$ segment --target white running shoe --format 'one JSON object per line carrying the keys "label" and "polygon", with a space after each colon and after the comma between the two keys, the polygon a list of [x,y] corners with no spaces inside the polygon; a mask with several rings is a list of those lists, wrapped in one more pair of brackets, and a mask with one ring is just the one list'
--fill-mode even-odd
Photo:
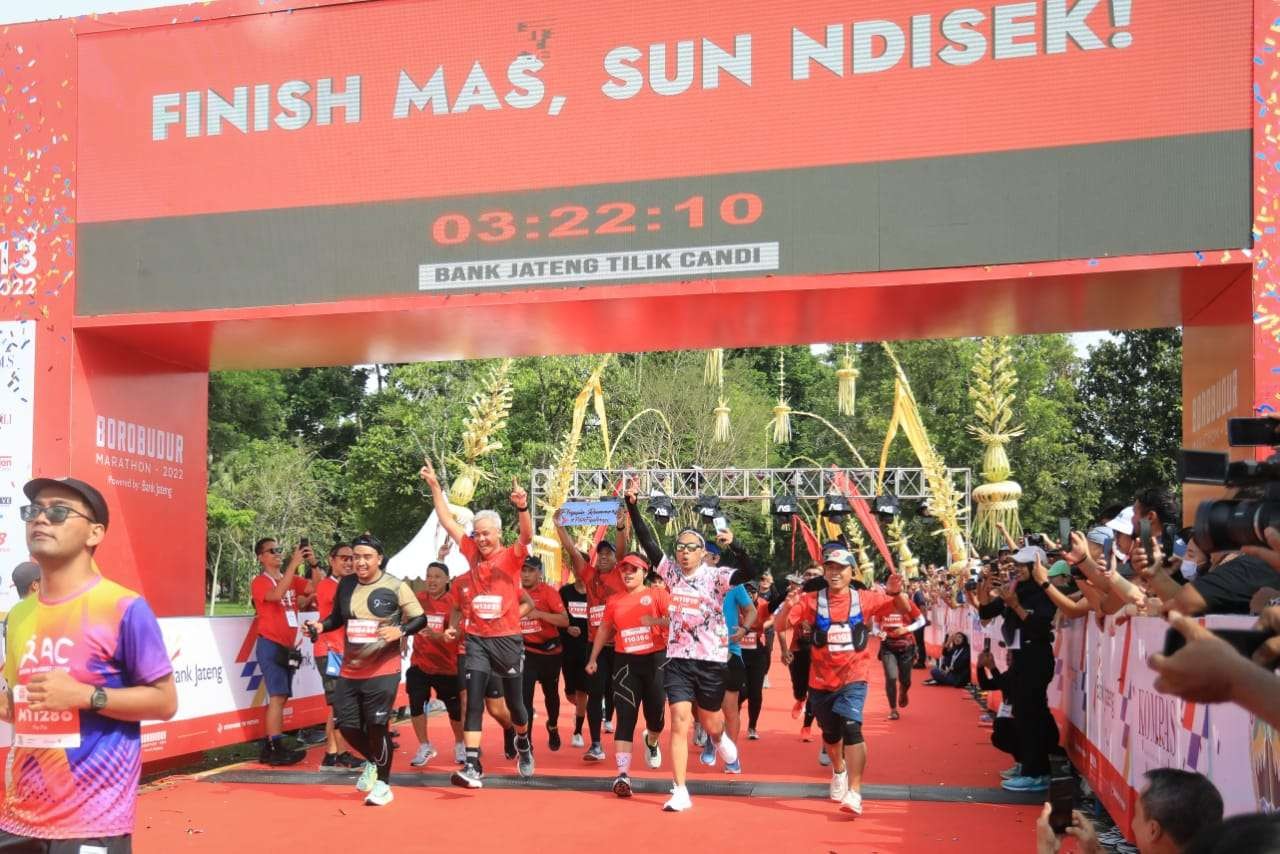
{"label": "white running shoe", "polygon": [[662,756],[659,741],[655,741],[653,745],[649,745],[649,732],[644,730],[642,738],[645,750],[645,758],[647,766],[651,769],[658,769],[661,765]]}
{"label": "white running shoe", "polygon": [[579,748],[585,746],[584,738],[581,733],[574,733],[571,738],[571,746]]}
{"label": "white running shoe", "polygon": [[356,789],[363,793],[367,793],[372,790],[377,779],[377,768],[373,763],[366,761],[358,778],[356,784]]}
{"label": "white running shoe", "polygon": [[456,764],[465,764],[466,759],[465,746],[463,743],[455,743],[454,754],[454,760]]}
{"label": "white running shoe", "polygon": [[723,762],[727,765],[731,765],[737,762],[738,758],[738,748],[725,732],[721,737],[717,745],[717,751]]}
{"label": "white running shoe", "polygon": [[390,787],[387,783],[378,780],[365,799],[365,804],[375,806],[383,806],[390,803],[393,799],[393,794]]}
{"label": "white running shoe", "polygon": [[863,811],[861,794],[855,790],[850,790],[845,793],[840,805],[840,810],[858,816],[862,815]]}
{"label": "white running shoe", "polygon": [[409,764],[413,767],[420,767],[424,765],[431,759],[438,755],[436,751],[430,742],[420,744]]}
{"label": "white running shoe", "polygon": [[615,727],[612,721],[605,721],[602,726],[603,732],[611,734],[615,732]]}
{"label": "white running shoe", "polygon": [[693,806],[686,786],[679,787],[673,787],[671,796],[663,806],[663,811],[674,812],[680,812],[690,810]]}
{"label": "white running shoe", "polygon": [[830,784],[829,794],[831,800],[838,803],[842,802],[849,790],[847,768],[845,772],[833,772]]}
{"label": "white running shoe", "polygon": [[433,714],[445,713],[448,710],[445,704],[442,700],[434,699],[427,705],[426,710],[428,715]]}
{"label": "white running shoe", "polygon": [[770,679],[767,673],[764,678],[762,687],[766,689],[771,688]]}
{"label": "white running shoe", "polygon": [[695,746],[702,747],[706,744],[708,737],[706,731],[702,728],[701,724],[695,721],[694,730],[693,742]]}
{"label": "white running shoe", "polygon": [[826,767],[832,765],[831,760],[824,748],[820,748],[818,756],[818,762],[821,766]]}

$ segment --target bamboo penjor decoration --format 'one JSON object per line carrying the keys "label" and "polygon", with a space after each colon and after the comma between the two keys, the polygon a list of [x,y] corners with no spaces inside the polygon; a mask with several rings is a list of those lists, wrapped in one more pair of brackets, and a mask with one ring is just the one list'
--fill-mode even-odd
{"label": "bamboo penjor decoration", "polygon": [[855,412],[856,382],[860,373],[854,364],[850,346],[846,342],[844,354],[841,361],[841,367],[836,371],[837,379],[837,406],[840,414],[846,416],[853,416]]}
{"label": "bamboo penjor decoration", "polygon": [[913,554],[909,547],[909,537],[905,532],[904,522],[901,516],[896,516],[886,527],[889,545],[897,550],[898,558],[898,568],[901,574],[908,578],[915,578],[918,574],[919,561]]}
{"label": "bamboo penjor decoration", "polygon": [[727,443],[731,437],[731,426],[730,415],[731,411],[724,394],[724,351],[722,347],[708,351],[704,371],[704,385],[717,385],[719,392],[718,403],[713,412],[713,440],[719,443]]}
{"label": "bamboo penjor decoration", "polygon": [[973,400],[977,424],[968,426],[968,430],[984,445],[982,476],[985,482],[972,492],[977,508],[974,536],[981,546],[992,548],[1003,541],[999,529],[1002,525],[1014,538],[1021,534],[1018,504],[1022,491],[1019,484],[1010,479],[1011,467],[1006,450],[1007,443],[1026,432],[1022,425],[1013,425],[1012,406],[1015,400],[1016,374],[1012,368],[1012,355],[1006,338],[984,338],[972,370],[974,379],[967,394]]}
{"label": "bamboo penjor decoration", "polygon": [[791,428],[790,415],[792,410],[785,398],[785,351],[779,349],[779,396],[777,404],[773,408],[773,439],[775,444],[785,444],[791,440]]}
{"label": "bamboo penjor decoration", "polygon": [[504,447],[495,437],[506,424],[511,409],[513,390],[508,376],[513,363],[513,359],[504,359],[491,370],[482,391],[472,398],[464,424],[461,457],[453,459],[458,467],[458,475],[454,478],[449,491],[449,503],[464,506],[470,503],[479,482],[490,477],[477,463],[483,457]]}

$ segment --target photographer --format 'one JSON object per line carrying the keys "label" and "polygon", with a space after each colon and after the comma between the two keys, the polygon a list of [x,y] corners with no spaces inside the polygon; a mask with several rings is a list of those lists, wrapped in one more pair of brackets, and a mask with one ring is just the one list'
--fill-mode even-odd
{"label": "photographer", "polygon": [[984,619],[1002,618],[1002,631],[1007,648],[1011,651],[1013,676],[1010,694],[1018,743],[1018,757],[1022,774],[1003,781],[1002,787],[1011,791],[1045,791],[1049,786],[1049,751],[1056,746],[1057,729],[1048,708],[1047,689],[1054,672],[1052,621],[1057,610],[1042,588],[1030,576],[1036,562],[1045,563],[1045,553],[1039,546],[1025,546],[1012,556],[1014,566],[1008,582],[998,589],[999,600],[981,607],[978,615]]}

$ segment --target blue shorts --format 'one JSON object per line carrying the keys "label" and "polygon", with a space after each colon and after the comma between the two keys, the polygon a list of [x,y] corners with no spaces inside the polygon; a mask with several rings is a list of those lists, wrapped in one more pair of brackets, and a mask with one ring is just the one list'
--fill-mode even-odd
{"label": "blue shorts", "polygon": [[849,721],[863,723],[863,707],[868,693],[868,683],[863,681],[846,684],[836,691],[824,691],[811,688],[809,692],[810,707],[822,730],[824,742],[833,744],[842,740],[844,722]]}
{"label": "blue shorts", "polygon": [[293,671],[288,665],[289,648],[260,636],[256,642],[255,648],[258,665],[262,672],[268,696],[278,696],[291,697]]}

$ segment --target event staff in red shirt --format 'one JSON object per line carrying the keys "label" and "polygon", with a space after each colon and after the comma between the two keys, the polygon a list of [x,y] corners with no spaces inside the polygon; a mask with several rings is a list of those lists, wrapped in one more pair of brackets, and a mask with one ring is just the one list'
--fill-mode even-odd
{"label": "event staff in red shirt", "polygon": [[[325,699],[331,713],[325,724],[326,751],[321,763],[322,769],[343,770],[362,766],[361,762],[350,753],[341,734],[337,731],[332,713],[334,706],[334,693],[341,669],[344,638],[344,628],[338,628],[333,631],[318,635],[313,645],[313,659],[321,675]],[[329,570],[327,575],[315,583],[316,608],[322,621],[332,612],[340,579],[354,572],[352,547],[346,543],[337,543],[331,547],[328,557]]]}
{"label": "event staff in red shirt", "polygon": [[293,668],[290,664],[290,656],[296,645],[300,623],[298,615],[301,607],[314,591],[314,584],[298,577],[297,572],[304,560],[309,563],[314,559],[310,547],[299,546],[292,554],[285,569],[281,573],[282,551],[273,537],[259,539],[254,549],[262,572],[251,582],[251,596],[257,614],[256,625],[258,636],[255,649],[258,666],[262,672],[268,697],[265,724],[267,736],[259,761],[276,766],[293,765],[305,758],[305,751],[287,749],[283,742],[283,709],[292,693]]}
{"label": "event staff in red shirt", "polygon": [[560,708],[559,685],[563,649],[559,629],[569,626],[569,619],[558,589],[544,582],[544,565],[539,557],[530,555],[525,558],[521,573],[523,592],[531,599],[532,609],[520,620],[525,647],[525,670],[523,678],[523,699],[528,718],[532,721],[535,685],[541,685],[547,717],[548,747],[553,751],[560,749],[561,741],[557,726]]}
{"label": "event staff in red shirt", "polygon": [[650,567],[640,555],[630,554],[619,561],[617,568],[626,588],[624,593],[611,599],[606,607],[587,667],[588,674],[598,671],[600,655],[610,641],[614,643],[614,698],[618,719],[615,741],[615,756],[618,773],[613,784],[614,793],[623,799],[631,796],[632,788],[629,776],[634,729],[642,707],[646,725],[644,736],[647,766],[655,770],[661,763],[659,737],[665,725],[664,708],[666,700],[662,671],[665,664],[666,630],[670,597],[666,589],[643,586]]}
{"label": "event staff in red shirt", "polygon": [[503,547],[500,515],[490,510],[481,511],[473,518],[473,534],[469,536],[453,516],[431,462],[427,460],[419,473],[431,491],[437,518],[472,566],[466,586],[459,589],[458,605],[468,628],[464,664],[467,699],[464,726],[466,765],[451,776],[453,784],[467,788],[481,788],[483,771],[479,761],[486,690],[492,677],[500,680],[515,734],[514,743],[518,756],[517,771],[521,777],[532,777],[534,766],[528,719],[523,700],[524,641],[520,623],[524,602],[521,592],[520,571],[534,532],[526,492],[514,477],[510,499],[519,519],[519,538],[515,544]]}
{"label": "event staff in red shirt", "polygon": [[457,674],[458,640],[446,637],[455,598],[450,594],[448,565],[436,560],[428,565],[424,589],[415,594],[426,616],[426,625],[414,638],[410,666],[406,673],[406,689],[408,693],[412,725],[420,745],[410,763],[414,768],[424,765],[437,754],[429,739],[426,707],[432,694],[444,704],[454,737],[454,760],[459,763],[464,761],[461,707]]}
{"label": "event staff in red shirt", "polygon": [[[629,519],[625,511],[620,508],[616,525],[616,539],[613,544],[604,538],[595,546],[595,561],[589,561],[582,556],[566,529],[559,523],[560,513],[556,519],[557,535],[564,550],[569,554],[575,577],[581,579],[586,589],[588,604],[588,645],[593,644],[600,626],[606,606],[611,599],[625,592],[625,586],[616,567],[617,555],[626,551],[629,534]],[[587,714],[591,745],[584,757],[584,761],[595,762],[603,760],[602,731],[609,731],[606,722],[612,719],[613,646],[610,642],[604,646],[598,660],[597,670],[588,676]]]}
{"label": "event staff in red shirt", "polygon": [[833,768],[829,796],[840,804],[841,811],[862,815],[861,782],[868,754],[861,730],[871,656],[869,645],[871,619],[882,618],[895,610],[908,614],[911,604],[902,590],[902,578],[891,574],[884,593],[852,589],[855,558],[844,548],[825,551],[823,568],[825,582],[807,583],[806,587],[822,588],[790,595],[776,617],[776,625],[811,626],[813,631],[808,698],[822,731],[823,742]]}

